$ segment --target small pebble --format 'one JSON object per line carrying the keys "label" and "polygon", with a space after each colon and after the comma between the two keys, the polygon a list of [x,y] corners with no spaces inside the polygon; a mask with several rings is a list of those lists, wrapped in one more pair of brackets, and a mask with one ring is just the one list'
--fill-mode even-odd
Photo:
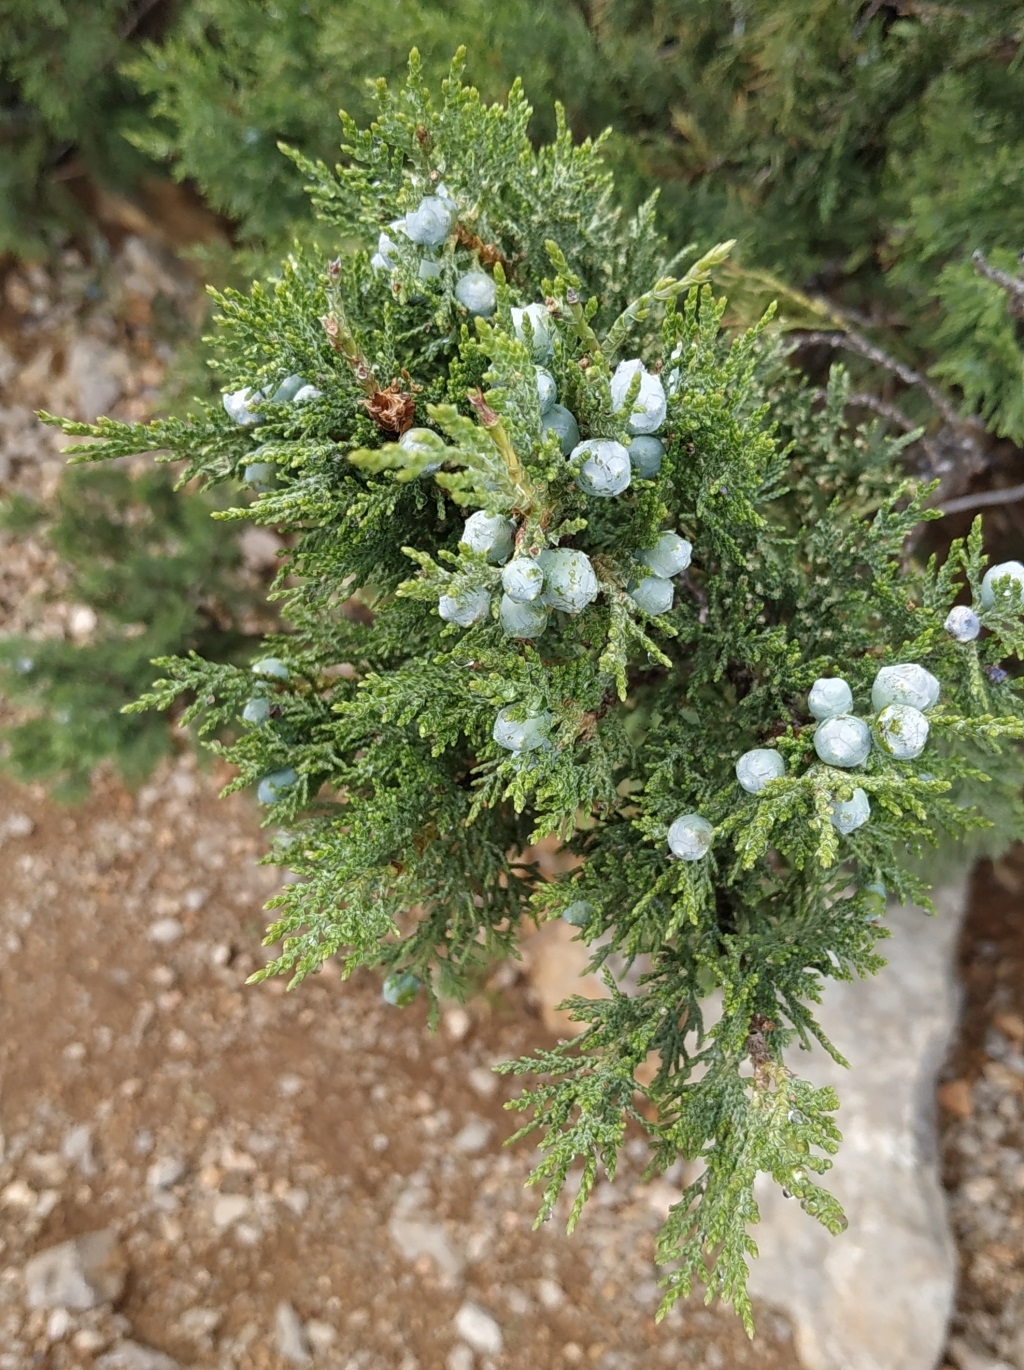
{"label": "small pebble", "polygon": [[483,1098],[491,1098],[497,1093],[499,1085],[499,1079],[492,1070],[483,1066],[477,1066],[470,1069],[467,1073],[467,1081],[476,1094]]}
{"label": "small pebble", "polygon": [[277,1304],[274,1322],[276,1344],[279,1354],[291,1364],[301,1366],[310,1364],[312,1357],[309,1343],[301,1319],[293,1306],[288,1301],[282,1301]]}
{"label": "small pebble", "polygon": [[159,920],[149,927],[148,936],[150,940],[160,945],[168,945],[179,939],[184,932],[184,928],[178,919],[168,917]]}
{"label": "small pebble", "polygon": [[493,1131],[493,1125],[481,1119],[472,1119],[457,1133],[453,1140],[453,1144],[456,1149],[469,1154],[475,1154],[485,1148]]}
{"label": "small pebble", "polygon": [[455,1316],[454,1323],[457,1334],[475,1350],[483,1354],[496,1355],[502,1351],[503,1339],[501,1330],[494,1317],[479,1305],[471,1301],[466,1301],[460,1308]]}

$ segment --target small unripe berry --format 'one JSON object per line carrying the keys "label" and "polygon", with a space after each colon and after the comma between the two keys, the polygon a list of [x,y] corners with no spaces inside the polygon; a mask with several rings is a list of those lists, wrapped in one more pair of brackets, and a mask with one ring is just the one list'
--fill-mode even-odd
{"label": "small unripe berry", "polygon": [[267,657],[254,662],[251,667],[252,672],[257,675],[269,676],[281,680],[288,680],[290,676],[289,668],[279,659],[275,657]]}
{"label": "small unripe berry", "polygon": [[971,607],[964,605],[959,605],[950,610],[944,624],[945,631],[957,641],[962,642],[972,641],[978,637],[981,626],[980,619]]}
{"label": "small unripe berry", "polygon": [[454,214],[449,202],[447,203],[438,196],[424,196],[416,209],[407,213],[404,219],[398,221],[394,226],[402,231],[414,243],[421,246],[437,246],[444,242],[450,231],[454,218]]}
{"label": "small unripe berry", "polygon": [[743,754],[735,764],[735,773],[740,786],[749,793],[754,794],[759,793],[769,783],[784,776],[786,772],[786,761],[777,750],[768,748],[755,748]]}
{"label": "small unripe berry", "polygon": [[550,432],[556,436],[563,456],[568,456],[579,442],[580,434],[577,422],[573,414],[563,406],[553,402],[543,415],[541,425],[541,436],[546,437]]}
{"label": "small unripe berry", "polygon": [[257,801],[263,805],[269,805],[280,799],[287,790],[295,784],[298,778],[296,771],[292,768],[288,767],[269,774],[260,780],[257,790]]}
{"label": "small unripe berry", "polygon": [[657,437],[642,435],[633,438],[627,449],[635,478],[651,479],[659,474],[665,450],[664,444]]}
{"label": "small unripe berry", "polygon": [[573,927],[585,927],[590,920],[594,908],[588,902],[580,900],[572,903],[563,910],[561,916],[562,920]]}
{"label": "small unripe berry", "polygon": [[812,686],[808,696],[808,708],[813,717],[820,720],[848,713],[853,708],[853,695],[848,683],[840,678],[826,677],[817,679]]}
{"label": "small unripe berry", "polygon": [[516,528],[513,521],[498,515],[489,515],[483,511],[476,511],[466,521],[461,541],[477,553],[483,553],[490,564],[499,565],[508,560],[512,553]]}
{"label": "small unripe berry", "polygon": [[456,283],[454,293],[456,298],[470,313],[488,318],[493,313],[496,306],[497,294],[495,282],[485,272],[473,270],[462,275]]}
{"label": "small unripe berry", "polygon": [[926,745],[929,732],[929,723],[924,713],[911,705],[889,704],[879,713],[876,722],[879,745],[894,758],[900,760],[914,759],[922,753]]}
{"label": "small unripe berry", "polygon": [[632,472],[627,449],[619,442],[609,439],[590,439],[577,445],[570,454],[571,459],[584,458],[577,477],[577,484],[586,494],[597,497],[609,498],[619,495],[629,486]]}
{"label": "small unripe berry", "polygon": [[557,400],[557,390],[554,378],[545,368],[538,366],[535,369],[538,398],[541,414],[545,416]]}
{"label": "small unripe berry", "polygon": [[653,546],[642,550],[636,554],[637,560],[649,568],[654,575],[667,579],[680,573],[690,565],[692,553],[692,544],[674,532],[669,531],[661,534]]}
{"label": "small unripe berry", "polygon": [[305,384],[304,378],[296,373],[285,378],[273,393],[271,399],[273,403],[285,403],[293,401],[296,396]]}
{"label": "small unripe berry", "polygon": [[464,627],[468,627],[487,616],[490,608],[490,594],[485,588],[466,590],[454,596],[445,594],[440,596],[438,607],[439,616],[445,621]]}
{"label": "small unripe berry", "polygon": [[249,406],[263,400],[263,393],[246,387],[237,391],[224,394],[222,398],[223,407],[231,419],[241,426],[255,426],[265,422],[264,416]]}
{"label": "small unripe berry", "polygon": [[430,456],[438,458],[423,464],[420,475],[430,475],[440,469],[447,450],[444,440],[433,430],[421,427],[413,427],[402,434],[398,441],[400,447],[416,457]]}
{"label": "small unripe berry", "polygon": [[493,740],[500,746],[515,753],[529,752],[550,745],[548,734],[554,716],[548,711],[527,714],[523,720],[517,720],[510,715],[518,711],[510,707],[501,710],[497,715],[492,730]]}
{"label": "small unripe berry", "polygon": [[499,618],[504,631],[510,636],[517,638],[533,638],[542,634],[548,623],[548,611],[544,606],[533,603],[517,601],[503,593],[499,606]]}
{"label": "small unripe berry", "polygon": [[671,581],[656,575],[651,575],[637,582],[632,582],[628,588],[628,594],[645,613],[654,616],[664,614],[671,610],[674,597],[674,588]]}
{"label": "small unripe berry", "polygon": [[248,464],[243,470],[243,480],[258,493],[264,493],[275,489],[277,466],[273,463],[257,462]]}
{"label": "small unripe berry", "polygon": [[851,768],[860,765],[866,760],[871,748],[871,734],[867,725],[860,719],[851,715],[840,715],[828,718],[819,724],[815,731],[813,740],[816,753],[824,763],[841,768]]}
{"label": "small unripe berry", "polygon": [[649,373],[638,358],[620,362],[611,378],[611,396],[613,408],[617,413],[623,410],[629,388],[637,374],[641,376],[640,387],[627,423],[627,429],[632,435],[648,434],[656,432],[666,420],[667,404],[664,388],[659,376]]}
{"label": "small unripe berry", "polygon": [[849,800],[841,801],[833,801],[830,821],[840,834],[847,835],[866,823],[870,816],[870,804],[866,792],[858,786]]}
{"label": "small unripe berry", "polygon": [[885,886],[879,882],[873,882],[864,886],[862,892],[863,898],[868,910],[867,919],[872,922],[883,914],[886,908],[888,893]]}
{"label": "small unripe berry", "polygon": [[404,1007],[414,1001],[422,984],[418,977],[408,972],[395,972],[386,977],[383,983],[381,992],[384,1002],[391,1006]]}
{"label": "small unripe berry", "polygon": [[542,593],[544,581],[543,571],[539,563],[529,556],[518,556],[507,562],[502,571],[502,583],[506,596],[517,603],[525,603],[535,601]]}
{"label": "small unripe berry", "polygon": [[441,275],[441,268],[440,264],[428,258],[424,258],[420,261],[417,273],[418,279],[423,280],[438,279]]}
{"label": "small unripe berry", "polygon": [[904,663],[881,668],[877,673],[871,692],[872,706],[877,711],[889,704],[909,705],[922,710],[929,708],[938,701],[941,686],[935,676],[916,663]]}
{"label": "small unripe berry", "polygon": [[585,552],[569,549],[555,549],[542,552],[538,558],[544,577],[543,602],[551,607],[573,614],[579,613],[589,605],[598,594],[599,584],[591,563]]}
{"label": "small unripe berry", "polygon": [[668,845],[673,854],[683,860],[694,861],[702,859],[707,853],[712,843],[714,829],[708,821],[696,813],[689,813],[676,819],[669,828],[667,836]]}
{"label": "small unripe berry", "polygon": [[243,721],[255,726],[261,726],[268,721],[270,714],[270,703],[266,696],[257,694],[251,697],[244,706],[242,713]]}
{"label": "small unripe berry", "polygon": [[525,320],[529,321],[528,325],[532,330],[532,352],[535,357],[548,356],[552,351],[551,318],[545,305],[537,302],[523,308],[513,307],[511,313],[515,335],[521,342],[527,343],[527,327]]}
{"label": "small unripe berry", "polygon": [[393,271],[397,264],[391,254],[398,250],[397,245],[385,232],[380,232],[377,251],[371,258],[370,266],[377,271],[384,270]]}
{"label": "small unripe berry", "polygon": [[1015,560],[993,566],[988,569],[983,579],[980,592],[980,601],[983,607],[990,608],[995,604],[996,586],[998,582],[1003,582],[1004,591],[1010,595],[1010,602],[1017,605],[1024,601],[1024,564]]}

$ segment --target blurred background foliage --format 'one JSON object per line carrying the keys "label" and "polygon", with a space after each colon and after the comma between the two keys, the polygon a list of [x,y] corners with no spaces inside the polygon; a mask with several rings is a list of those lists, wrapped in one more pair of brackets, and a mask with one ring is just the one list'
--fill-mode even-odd
{"label": "blurred background foliage", "polygon": [[737,262],[769,271],[782,285],[809,291],[854,316],[894,353],[933,374],[996,434],[1024,441],[1020,323],[1004,290],[974,269],[972,252],[1016,266],[1024,188],[1024,10],[1017,0],[971,0],[970,4],[825,0],[506,0],[257,0],[21,0],[0,19],[0,97],[6,193],[0,203],[0,249],[25,251],[53,229],[69,165],[123,186],[147,164],[189,182],[232,224],[238,245],[273,257],[305,228],[303,186],[278,141],[331,162],[337,155],[339,106],[364,119],[368,113],[366,78],[399,75],[415,43],[432,78],[441,77],[457,44],[469,45],[469,76],[489,99],[502,99],[516,74],[524,77],[538,140],[551,135],[553,100],[562,101],[578,136],[614,129],[607,153],[627,197],[634,201],[659,186],[664,225],[677,243],[738,238]]}
{"label": "blurred background foliage", "polygon": [[84,798],[94,766],[108,758],[128,784],[139,784],[174,744],[165,720],[119,711],[151,685],[155,673],[150,662],[162,654],[196,651],[213,661],[246,661],[260,640],[256,630],[267,625],[254,616],[263,596],[244,570],[239,544],[210,517],[212,500],[176,492],[173,473],[160,465],[136,472],[114,465],[98,469],[70,467],[51,507],[19,496],[0,505],[0,526],[17,533],[45,533],[68,574],[62,597],[91,610],[96,622],[85,643],[10,634],[0,636],[0,679],[18,714],[4,732],[6,768],[21,781],[44,780],[59,798]]}

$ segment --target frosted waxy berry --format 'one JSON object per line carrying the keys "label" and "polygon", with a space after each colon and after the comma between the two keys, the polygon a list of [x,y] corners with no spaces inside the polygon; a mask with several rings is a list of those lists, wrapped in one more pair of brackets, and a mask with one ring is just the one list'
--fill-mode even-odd
{"label": "frosted waxy berry", "polygon": [[543,571],[544,579],[542,602],[551,607],[573,614],[578,614],[590,604],[598,594],[599,582],[588,557],[581,551],[569,549],[553,549],[542,552],[537,559]]}
{"label": "frosted waxy berry", "polygon": [[949,613],[944,624],[945,631],[957,641],[962,642],[972,641],[978,637],[981,626],[980,620],[974,610],[965,605],[956,605]]}
{"label": "frosted waxy berry", "polygon": [[398,250],[397,245],[384,231],[379,234],[377,251],[371,258],[370,265],[376,271],[384,270],[393,271],[397,264],[391,255]]}
{"label": "frosted waxy berry", "polygon": [[261,462],[249,463],[243,470],[243,480],[258,493],[265,493],[275,488],[276,467],[274,463]]}
{"label": "frosted waxy berry", "polygon": [[639,359],[631,359],[619,363],[611,379],[611,396],[613,408],[617,413],[624,409],[628,392],[638,372],[641,378],[639,391],[633,403],[631,413],[627,422],[627,430],[632,434],[638,435],[654,433],[664,424],[667,413],[667,403],[664,389],[660,377],[647,371]]}
{"label": "frosted waxy berry", "polygon": [[499,565],[505,562],[512,554],[516,529],[513,521],[498,515],[489,515],[482,511],[476,511],[466,521],[461,541],[476,552],[483,553],[490,564]]}
{"label": "frosted waxy berry", "polygon": [[397,443],[401,448],[418,457],[427,456],[437,456],[437,460],[428,461],[421,469],[420,475],[430,475],[440,469],[446,450],[446,445],[440,435],[430,429],[415,426],[402,434]]}
{"label": "frosted waxy berry", "polygon": [[395,972],[386,977],[383,983],[381,992],[384,1002],[391,1006],[404,1007],[411,1003],[416,997],[421,986],[419,978],[410,972]]}
{"label": "frosted waxy berry", "polygon": [[589,921],[594,908],[586,901],[580,900],[572,903],[563,910],[561,916],[562,920],[573,927],[585,927]]}
{"label": "frosted waxy berry", "polygon": [[445,449],[445,444],[441,436],[431,429],[420,427],[414,427],[405,431],[398,440],[399,446],[406,450],[418,454],[441,454]]}
{"label": "frosted waxy berry", "polygon": [[692,544],[674,532],[669,531],[661,534],[653,547],[641,550],[636,555],[636,559],[649,568],[654,575],[666,579],[670,578],[680,573],[690,565],[692,553]]}
{"label": "frosted waxy berry", "polygon": [[254,426],[265,422],[264,416],[249,406],[263,400],[264,396],[261,391],[254,391],[246,386],[238,391],[227,393],[222,396],[223,407],[231,419],[241,426]]}
{"label": "frosted waxy berry", "polygon": [[270,714],[270,703],[265,695],[258,694],[251,697],[244,706],[242,713],[243,721],[256,726],[261,726],[268,721]]}
{"label": "frosted waxy berry", "polygon": [[420,262],[417,273],[418,279],[423,280],[436,279],[441,276],[441,268],[440,264],[428,258],[423,258]]}
{"label": "frosted waxy berry", "polygon": [[527,603],[538,599],[543,590],[544,574],[540,564],[529,556],[518,556],[507,562],[502,571],[502,583],[506,597],[518,603]]}
{"label": "frosted waxy berry", "polygon": [[551,318],[545,305],[537,302],[523,308],[513,307],[511,313],[515,335],[521,342],[527,343],[526,319],[532,331],[532,351],[535,357],[542,357],[552,353]]}
{"label": "frosted waxy berry", "polygon": [[832,803],[830,822],[840,834],[847,835],[866,823],[870,816],[870,804],[866,792],[858,786],[849,800],[837,800]]}
{"label": "frosted waxy berry", "polygon": [[867,725],[860,719],[851,715],[838,715],[824,720],[816,728],[813,741],[816,753],[824,763],[841,768],[851,768],[862,764],[870,753],[871,745],[871,734]]}
{"label": "frosted waxy berry", "polygon": [[548,711],[528,713],[524,719],[517,720],[511,716],[517,711],[510,707],[501,710],[497,715],[492,730],[493,740],[500,746],[515,753],[532,751],[549,746],[548,734],[554,716]]}
{"label": "frosted waxy berry", "polygon": [[712,843],[714,829],[708,821],[696,813],[690,813],[678,817],[669,827],[667,836],[668,846],[674,855],[682,860],[694,861],[702,859],[707,853]]}
{"label": "frosted waxy berry", "polygon": [[878,742],[882,749],[898,760],[912,760],[922,753],[926,745],[929,732],[929,723],[924,713],[911,705],[901,704],[888,704],[879,714],[876,720]]}
{"label": "frosted waxy berry", "polygon": [[552,432],[558,439],[563,456],[568,456],[579,442],[580,434],[576,419],[568,409],[556,403],[552,403],[542,417],[541,436],[545,437]]}
{"label": "frosted waxy berry", "polygon": [[306,384],[301,387],[295,394],[292,402],[296,407],[301,406],[322,396],[322,391],[314,385]]}
{"label": "frosted waxy berry", "polygon": [[298,776],[293,768],[289,767],[278,770],[263,777],[259,783],[257,790],[257,801],[263,805],[272,804],[282,797],[286,791],[296,783]]}
{"label": "frosted waxy berry", "polygon": [[291,677],[288,667],[279,659],[275,657],[269,657],[258,660],[252,664],[251,669],[254,674],[268,676],[281,680],[287,680]]}
{"label": "frosted waxy berry", "polygon": [[874,921],[884,914],[887,902],[888,894],[885,886],[879,882],[873,882],[864,886],[862,891],[864,902],[868,908],[867,921]]}
{"label": "frosted waxy berry", "polygon": [[786,762],[778,750],[767,748],[757,748],[745,752],[736,762],[735,773],[740,786],[749,793],[754,794],[759,793],[768,783],[785,775],[786,771]]}
{"label": "frosted waxy berry", "polygon": [[444,242],[450,231],[455,217],[450,200],[446,201],[437,196],[424,196],[415,210],[411,211],[393,225],[402,232],[414,243],[421,246],[437,246]]}
{"label": "frosted waxy berry", "polygon": [[881,668],[877,674],[871,692],[872,706],[877,711],[890,704],[908,705],[921,710],[929,708],[938,701],[941,686],[935,676],[916,663],[904,663]]}
{"label": "frosted waxy berry", "polygon": [[633,438],[628,448],[628,452],[634,475],[639,478],[651,479],[659,474],[665,450],[664,444],[658,438],[647,435],[641,435]]}
{"label": "frosted waxy berry", "polygon": [[453,596],[444,594],[440,596],[438,607],[439,616],[444,620],[465,628],[486,617],[490,608],[490,593],[484,588],[472,590],[467,590]]}
{"label": "frosted waxy berry", "polygon": [[499,606],[499,619],[504,630],[509,636],[517,638],[533,638],[541,635],[547,626],[549,614],[547,608],[538,604],[513,600],[507,594],[503,594]]}
{"label": "frosted waxy berry", "polygon": [[555,380],[548,370],[538,365],[535,369],[537,390],[540,409],[542,415],[546,414],[554,404],[557,398],[557,390]]}
{"label": "frosted waxy berry", "polygon": [[674,588],[671,581],[657,575],[651,575],[641,580],[630,583],[627,593],[642,610],[652,616],[666,613],[671,610],[674,597]]}
{"label": "frosted waxy berry", "polygon": [[611,439],[590,439],[577,445],[570,454],[571,459],[583,458],[576,480],[577,485],[588,495],[605,498],[617,496],[629,486],[632,472],[627,449],[620,443]]}
{"label": "frosted waxy berry", "polygon": [[1015,560],[989,567],[983,578],[980,593],[980,601],[983,607],[990,608],[995,604],[996,586],[999,581],[1005,582],[1005,590],[1011,594],[1011,602],[1018,603],[1024,602],[1024,564]]}
{"label": "frosted waxy berry", "polygon": [[814,681],[808,696],[808,708],[814,718],[821,720],[849,713],[853,706],[853,694],[848,684],[844,679],[833,677],[822,677]]}
{"label": "frosted waxy berry", "polygon": [[472,314],[487,317],[494,313],[497,296],[495,281],[483,271],[473,270],[461,276],[456,283],[454,293],[458,302]]}
{"label": "frosted waxy berry", "polygon": [[293,401],[295,397],[305,384],[304,377],[293,373],[284,379],[273,393],[271,399],[273,403],[285,403]]}

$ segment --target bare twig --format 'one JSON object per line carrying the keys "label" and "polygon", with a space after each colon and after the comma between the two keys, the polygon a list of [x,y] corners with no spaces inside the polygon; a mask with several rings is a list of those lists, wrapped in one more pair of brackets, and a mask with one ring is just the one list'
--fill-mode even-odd
{"label": "bare twig", "polygon": [[936,507],[945,515],[955,514],[977,508],[996,506],[1024,499],[1024,483],[1016,486],[970,494],[949,500]]}
{"label": "bare twig", "polygon": [[[920,426],[915,424],[895,406],[868,392],[856,392],[848,395],[845,402],[847,406],[867,408],[890,420],[893,424],[906,433]],[[813,392],[816,398],[824,400],[828,392],[820,387]]]}
{"label": "bare twig", "polygon": [[976,272],[999,286],[1010,298],[1011,311],[1018,317],[1024,316],[1024,279],[1014,277],[990,264],[982,251],[978,250],[972,253],[971,261]]}
{"label": "bare twig", "polygon": [[971,423],[958,415],[944,395],[924,376],[911,367],[888,354],[855,330],[847,326],[844,331],[796,331],[790,335],[798,346],[823,345],[836,349],[843,349],[862,356],[887,370],[908,386],[915,386],[923,390],[939,413],[950,424]]}

